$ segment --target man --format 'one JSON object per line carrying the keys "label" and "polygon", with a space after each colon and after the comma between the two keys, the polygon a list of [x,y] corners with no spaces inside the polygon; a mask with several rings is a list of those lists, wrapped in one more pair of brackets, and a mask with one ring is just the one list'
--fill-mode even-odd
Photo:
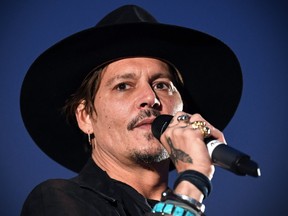
{"label": "man", "polygon": [[[242,82],[241,72],[237,59],[231,50],[220,41],[206,34],[190,29],[158,23],[149,13],[137,6],[127,5],[113,11],[105,17],[94,27],[75,34],[57,43],[41,55],[30,68],[23,83],[21,94],[21,111],[25,125],[37,145],[53,159],[67,168],[80,173],[75,178],[67,180],[59,179],[46,181],[37,186],[28,197],[23,207],[22,215],[142,215],[149,214],[192,215],[202,215],[204,211],[203,199],[209,195],[214,169],[203,139],[211,136],[221,142],[225,142],[222,131],[234,114],[241,96]],[[158,140],[150,130],[156,117],[164,114],[174,116],[169,125]],[[167,189],[169,170],[176,169],[179,174],[173,189]],[[61,110],[65,111],[72,120],[69,125]],[[87,146],[82,134],[86,134],[89,145]]]}

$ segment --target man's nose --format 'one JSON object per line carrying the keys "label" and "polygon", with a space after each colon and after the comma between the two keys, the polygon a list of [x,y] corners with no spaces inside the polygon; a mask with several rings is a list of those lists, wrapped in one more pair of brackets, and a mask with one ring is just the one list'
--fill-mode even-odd
{"label": "man's nose", "polygon": [[159,108],[161,104],[159,99],[153,89],[150,85],[145,85],[145,87],[140,89],[139,90],[139,95],[137,108],[141,109],[146,108],[152,108],[157,109]]}

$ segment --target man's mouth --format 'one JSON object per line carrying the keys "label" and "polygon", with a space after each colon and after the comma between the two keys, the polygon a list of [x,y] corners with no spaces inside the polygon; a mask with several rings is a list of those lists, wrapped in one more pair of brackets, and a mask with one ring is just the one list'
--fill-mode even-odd
{"label": "man's mouth", "polygon": [[151,118],[147,118],[140,121],[133,127],[136,128],[142,128],[146,129],[146,128],[150,130],[151,130],[151,126],[155,118],[155,117]]}
{"label": "man's mouth", "polygon": [[139,114],[138,116],[131,120],[131,122],[127,125],[127,129],[130,130],[134,130],[132,129],[137,128],[142,127],[140,128],[147,127],[145,128],[149,127],[149,129],[151,129],[151,125],[155,118],[159,115],[160,115],[159,111],[153,110],[142,110]]}

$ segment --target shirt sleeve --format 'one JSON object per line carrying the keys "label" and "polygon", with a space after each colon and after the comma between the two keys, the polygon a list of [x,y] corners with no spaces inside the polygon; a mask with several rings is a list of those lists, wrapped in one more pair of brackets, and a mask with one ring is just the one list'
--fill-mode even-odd
{"label": "shirt sleeve", "polygon": [[44,216],[51,215],[55,216],[72,215],[70,216],[77,215],[85,215],[85,203],[82,203],[79,199],[77,193],[74,193],[75,189],[75,185],[74,185],[69,182],[65,180],[49,180],[43,183],[42,183],[34,188],[28,196],[24,204],[21,212],[21,216]]}

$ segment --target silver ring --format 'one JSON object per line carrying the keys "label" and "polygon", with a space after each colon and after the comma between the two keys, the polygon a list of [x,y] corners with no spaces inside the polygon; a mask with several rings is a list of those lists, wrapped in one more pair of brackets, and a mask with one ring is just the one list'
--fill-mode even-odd
{"label": "silver ring", "polygon": [[181,115],[177,117],[177,120],[178,122],[183,121],[183,122],[188,123],[191,117],[187,114],[183,114],[185,115]]}

